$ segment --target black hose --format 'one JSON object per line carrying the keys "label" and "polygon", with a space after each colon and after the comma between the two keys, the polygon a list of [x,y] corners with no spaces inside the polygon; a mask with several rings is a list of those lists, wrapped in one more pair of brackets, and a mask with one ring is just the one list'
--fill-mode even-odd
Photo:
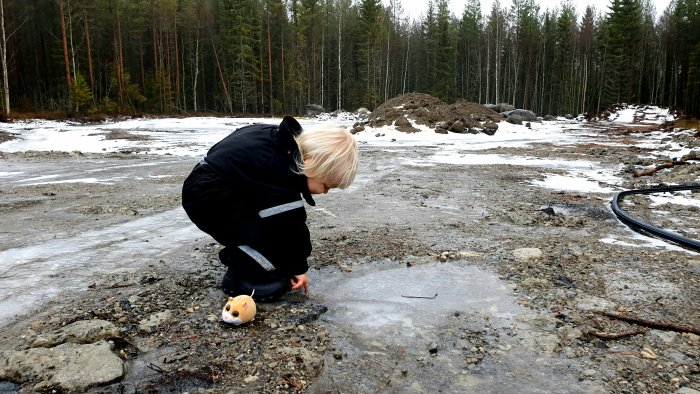
{"label": "black hose", "polygon": [[700,241],[688,238],[682,236],[651,225],[632,216],[621,209],[619,204],[625,196],[639,194],[648,194],[668,192],[672,192],[690,190],[700,190],[700,185],[683,185],[679,186],[673,186],[654,188],[630,190],[617,193],[612,200],[611,205],[613,212],[625,223],[633,227],[639,228],[647,232],[690,248],[696,251],[700,252]]}

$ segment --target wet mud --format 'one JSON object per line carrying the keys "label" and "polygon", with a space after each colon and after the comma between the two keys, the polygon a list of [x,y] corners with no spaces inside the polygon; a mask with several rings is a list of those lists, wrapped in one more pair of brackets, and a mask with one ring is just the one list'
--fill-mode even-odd
{"label": "wet mud", "polygon": [[[117,381],[84,389],[90,392],[315,392],[510,392],[645,392],[674,393],[680,390],[700,390],[700,337],[694,334],[645,327],[603,316],[600,312],[619,312],[652,320],[700,327],[700,256],[694,252],[638,234],[619,222],[608,207],[612,194],[554,190],[532,183],[552,175],[552,168],[509,164],[459,165],[425,161],[436,152],[414,148],[361,146],[361,175],[351,188],[317,197],[317,207],[307,207],[313,245],[310,296],[295,293],[273,303],[260,303],[255,321],[237,328],[219,321],[226,298],[218,286],[224,271],[216,257],[219,246],[189,223],[179,207],[180,184],[194,163],[193,159],[126,154],[3,153],[6,175],[0,188],[0,211],[3,217],[0,260],[17,264],[0,276],[13,290],[4,295],[0,352],[27,349],[35,339],[78,321],[99,319],[114,323],[121,332],[111,343],[124,364],[124,376]],[[583,160],[614,166],[636,163],[638,153],[621,146],[590,147],[537,145],[524,148],[494,148],[489,154]],[[619,174],[630,188],[699,176],[697,164],[642,179],[633,178],[622,165]],[[695,209],[669,206],[659,220],[697,238],[699,233]],[[27,392],[60,390],[58,386],[28,375],[1,382],[10,391]],[[633,202],[640,215],[655,215],[650,203],[641,200]],[[642,330],[638,334],[603,340],[600,335]]]}

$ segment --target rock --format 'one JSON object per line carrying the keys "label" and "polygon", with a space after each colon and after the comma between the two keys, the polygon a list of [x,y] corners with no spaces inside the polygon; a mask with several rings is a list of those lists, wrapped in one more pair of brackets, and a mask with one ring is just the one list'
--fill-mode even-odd
{"label": "rock", "polygon": [[464,132],[465,126],[463,122],[459,120],[456,120],[449,129],[449,131],[460,133]]}
{"label": "rock", "polygon": [[7,381],[0,381],[0,393],[18,393],[20,389],[21,386],[17,384]]}
{"label": "rock", "polygon": [[502,113],[514,110],[515,108],[515,107],[507,103],[502,103],[498,104],[499,108],[498,112]]}
{"label": "rock", "polygon": [[436,354],[438,351],[438,346],[437,342],[433,341],[429,344],[429,349],[428,349],[431,354]]}
{"label": "rock", "polygon": [[306,112],[307,116],[316,116],[326,112],[324,108],[319,105],[315,104],[309,104],[307,105],[306,106]]}
{"label": "rock", "polygon": [[597,373],[597,371],[593,369],[587,369],[583,371],[583,376],[588,377],[592,377],[596,375]]}
{"label": "rock", "polygon": [[40,335],[31,343],[30,347],[52,347],[67,342],[80,344],[93,343],[103,339],[107,339],[121,336],[121,331],[113,323],[102,320],[84,320],[72,323],[53,332],[46,334]]}
{"label": "rock", "polygon": [[501,112],[505,115],[509,117],[513,115],[517,115],[523,118],[523,120],[530,121],[536,121],[537,119],[537,115],[533,112],[528,110],[520,109],[516,109],[509,111],[505,112]]}
{"label": "rock", "polygon": [[173,312],[170,310],[166,310],[154,314],[145,319],[141,320],[138,327],[139,331],[145,333],[152,333],[156,331],[160,325],[167,323],[171,321],[173,317]]}
{"label": "rock", "polygon": [[357,119],[365,120],[369,118],[369,116],[371,113],[372,112],[367,109],[368,108],[360,107],[353,113],[359,118]]}
{"label": "rock", "polygon": [[357,133],[365,130],[365,126],[363,125],[354,125],[351,131],[352,134],[356,134]]}
{"label": "rock", "polygon": [[538,248],[521,248],[513,251],[513,255],[515,256],[517,260],[523,261],[535,259],[539,258],[543,256],[543,252]]}
{"label": "rock", "polygon": [[483,128],[482,132],[488,135],[494,135],[498,128],[498,124],[493,122],[487,122],[483,124]]}
{"label": "rock", "polygon": [[469,128],[466,132],[470,134],[478,134],[482,131],[481,129],[473,128]]}
{"label": "rock", "polygon": [[284,347],[279,349],[278,350],[278,357],[292,357],[300,361],[304,370],[309,377],[316,377],[322,372],[324,364],[324,359],[317,354],[305,348]]}
{"label": "rock", "polygon": [[11,351],[0,353],[0,359],[5,360],[0,366],[0,379],[6,379],[18,382],[42,382],[38,384],[45,387],[57,386],[67,391],[84,391],[89,388],[112,382],[123,377],[125,370],[123,361],[111,351],[111,345],[104,340],[96,343],[83,345],[70,343],[62,344],[52,348],[35,348],[19,351]]}
{"label": "rock", "polygon": [[689,387],[683,387],[676,391],[676,394],[700,394],[700,391],[694,389]]}
{"label": "rock", "polygon": [[297,311],[294,315],[290,316],[288,320],[281,324],[288,325],[292,325],[297,326],[310,323],[316,320],[324,313],[328,311],[328,309],[325,305],[319,304],[313,304]]}
{"label": "rock", "polygon": [[244,378],[244,382],[247,384],[253,383],[259,379],[259,376],[255,375],[249,375]]}
{"label": "rock", "polygon": [[435,131],[436,133],[441,134],[448,134],[448,131],[446,129],[442,128],[436,128]]}
{"label": "rock", "polygon": [[566,114],[565,113],[564,118],[571,120],[574,119],[574,116],[570,114]]}
{"label": "rock", "polygon": [[672,343],[678,336],[678,333],[672,331],[652,330],[650,332],[651,335],[656,337],[662,342],[668,344]]}
{"label": "rock", "polygon": [[551,121],[556,120],[556,117],[551,115],[545,115],[543,118],[543,120],[547,121]]}
{"label": "rock", "polygon": [[506,120],[508,122],[512,124],[520,125],[523,123],[524,119],[522,116],[518,115],[509,115]]}

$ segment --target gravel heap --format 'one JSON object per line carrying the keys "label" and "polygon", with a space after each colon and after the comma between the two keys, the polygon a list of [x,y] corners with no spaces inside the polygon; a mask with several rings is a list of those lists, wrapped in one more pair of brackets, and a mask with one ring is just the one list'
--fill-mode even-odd
{"label": "gravel heap", "polygon": [[395,125],[400,132],[415,132],[419,131],[413,124],[423,125],[434,128],[436,132],[445,134],[449,131],[459,133],[475,133],[484,132],[491,135],[497,128],[496,122],[503,120],[502,115],[480,104],[461,100],[449,105],[442,100],[428,94],[418,93],[409,93],[392,98],[382,104],[373,111],[366,122],[358,122],[355,126],[355,131],[361,126],[368,125],[372,127],[379,127],[391,125]]}

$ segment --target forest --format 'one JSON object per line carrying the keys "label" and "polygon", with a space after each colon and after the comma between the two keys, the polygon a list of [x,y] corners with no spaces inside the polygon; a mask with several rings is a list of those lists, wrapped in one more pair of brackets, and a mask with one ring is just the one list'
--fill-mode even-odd
{"label": "forest", "polygon": [[695,116],[700,114],[700,0],[675,0],[657,15],[649,0],[611,0],[602,10],[589,7],[579,16],[572,4],[565,2],[553,10],[543,10],[532,0],[515,0],[506,8],[496,0],[488,13],[483,13],[479,0],[469,0],[460,16],[450,12],[448,0],[431,0],[426,13],[411,20],[396,0],[227,0],[0,0],[0,52],[2,109],[5,118],[21,113],[59,112],[69,116],[95,114],[181,114],[214,113],[240,115],[303,113],[307,104],[318,104],[330,111],[340,109],[374,108],[395,95],[411,92],[429,93],[450,103],[460,99],[481,103],[507,103],[542,114],[594,113],[614,103],[640,103],[673,107]]}

